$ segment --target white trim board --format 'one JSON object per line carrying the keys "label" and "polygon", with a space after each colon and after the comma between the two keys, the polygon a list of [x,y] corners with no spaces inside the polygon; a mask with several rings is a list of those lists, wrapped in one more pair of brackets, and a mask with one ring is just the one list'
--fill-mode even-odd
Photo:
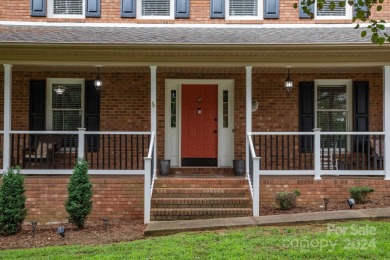
{"label": "white trim board", "polygon": [[[63,23],[41,22],[33,22],[11,21],[0,21],[0,25],[20,25],[31,26],[66,27],[106,27],[139,28],[154,28],[152,27],[159,28],[288,28],[352,28],[356,27],[357,23],[345,24],[154,24],[118,23]],[[359,23],[360,27],[364,28],[370,25],[369,23]]]}
{"label": "white trim board", "polygon": [[[224,79],[220,80],[194,79],[167,79],[165,82],[165,128],[164,153],[165,159],[171,160],[171,166],[176,167],[181,167],[181,86],[184,84],[214,84],[218,85],[218,167],[231,167],[234,156],[234,135],[233,131],[234,127],[234,80]],[[223,121],[221,117],[222,110],[223,90],[229,90],[229,125],[227,129],[223,129]],[[171,115],[170,108],[171,104],[170,99],[170,94],[172,90],[176,90],[176,127],[172,129],[170,117]]]}

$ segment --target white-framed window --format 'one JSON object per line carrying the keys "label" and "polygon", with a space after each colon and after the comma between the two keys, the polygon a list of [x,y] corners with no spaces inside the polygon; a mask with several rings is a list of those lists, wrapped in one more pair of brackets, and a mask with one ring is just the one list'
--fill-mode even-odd
{"label": "white-framed window", "polygon": [[323,132],[341,132],[350,131],[352,127],[352,80],[315,80],[315,118],[316,128],[321,128]]}
{"label": "white-framed window", "polygon": [[243,20],[258,19],[262,19],[263,7],[263,1],[255,0],[226,0],[225,3],[225,10],[227,10],[226,15],[226,19],[238,19]]}
{"label": "white-framed window", "polygon": [[[352,6],[349,5],[346,0],[333,0],[335,4],[335,9],[331,10],[329,2],[325,4],[324,5],[322,9],[318,9],[316,3],[315,6],[315,19],[352,19]],[[341,7],[339,6],[339,2],[345,2],[345,6]]]}
{"label": "white-framed window", "polygon": [[[315,80],[315,128],[320,128],[322,132],[347,132],[351,131],[352,127],[352,80]],[[338,148],[343,149],[348,146],[349,139],[345,136],[341,136],[335,139],[331,136],[324,136],[321,146],[331,148]]]}
{"label": "white-framed window", "polygon": [[174,17],[174,0],[137,0],[137,17],[145,19],[173,19]]}
{"label": "white-framed window", "polygon": [[47,0],[48,12],[48,17],[55,18],[85,18],[85,0]]}
{"label": "white-framed window", "polygon": [[[85,79],[53,78],[49,78],[47,81],[47,94],[46,99],[47,107],[46,105],[47,112],[46,129],[54,131],[77,131],[77,128],[83,127],[84,123],[84,105]],[[66,90],[61,94],[57,94],[55,91],[59,85]]]}

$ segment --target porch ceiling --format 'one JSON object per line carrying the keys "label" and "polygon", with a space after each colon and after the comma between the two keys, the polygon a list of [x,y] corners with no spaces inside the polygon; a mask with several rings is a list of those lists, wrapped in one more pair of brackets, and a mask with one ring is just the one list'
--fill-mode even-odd
{"label": "porch ceiling", "polygon": [[[368,67],[364,66],[365,67],[295,67],[290,69],[290,73],[311,73],[315,74],[326,73],[382,73],[382,68],[379,66],[372,66]],[[245,74],[245,68],[241,66],[237,67],[233,66],[234,67],[159,67],[157,72],[168,73],[219,73],[229,74],[240,73]],[[96,73],[96,68],[93,66],[58,66],[36,65],[14,65],[13,71],[29,71],[34,72],[38,71],[55,72],[73,72]],[[106,73],[150,73],[150,68],[146,66],[135,67],[131,66],[115,67],[106,66],[101,68],[100,72],[103,74]],[[282,67],[254,67],[252,71],[254,73],[286,73],[286,69]]]}

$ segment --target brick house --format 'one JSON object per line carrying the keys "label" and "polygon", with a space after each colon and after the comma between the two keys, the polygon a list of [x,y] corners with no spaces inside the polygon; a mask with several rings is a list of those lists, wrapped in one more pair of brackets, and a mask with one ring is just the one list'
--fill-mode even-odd
{"label": "brick house", "polygon": [[[0,74],[1,115],[2,168],[20,164],[26,177],[28,220],[36,219],[42,222],[57,222],[66,219],[63,203],[66,197],[66,186],[76,158],[83,157],[89,162],[91,178],[94,185],[94,207],[91,218],[97,220],[106,216],[119,219],[144,218],[147,224],[150,220],[201,218],[259,214],[259,205],[272,205],[275,192],[287,189],[300,189],[302,193],[300,200],[306,203],[320,203],[325,196],[333,200],[347,199],[349,187],[367,185],[375,188],[377,197],[388,195],[390,172],[386,170],[386,161],[390,161],[390,137],[390,121],[384,118],[390,111],[390,47],[373,45],[352,25],[353,7],[315,10],[313,20],[291,6],[299,0],[72,0],[16,0],[0,2],[0,60],[4,67]],[[170,159],[171,173],[167,178],[158,176],[157,159]],[[246,160],[246,177],[234,177],[232,172],[233,160]],[[372,16],[390,20],[390,6],[384,5],[381,12]],[[102,80],[101,88],[95,86],[97,77]]]}

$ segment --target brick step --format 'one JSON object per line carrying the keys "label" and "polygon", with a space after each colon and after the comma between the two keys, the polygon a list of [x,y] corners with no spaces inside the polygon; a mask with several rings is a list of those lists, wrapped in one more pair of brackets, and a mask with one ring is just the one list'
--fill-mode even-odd
{"label": "brick step", "polygon": [[243,198],[152,198],[152,207],[155,208],[251,208],[251,199],[247,197]]}
{"label": "brick step", "polygon": [[245,179],[230,178],[216,179],[215,178],[211,179],[203,179],[181,178],[158,178],[153,186],[156,188],[214,188],[218,187],[223,188],[234,188],[243,187],[241,188],[247,187],[248,183]]}
{"label": "brick step", "polygon": [[154,188],[153,193],[153,198],[207,198],[211,197],[226,198],[249,197],[249,192],[248,188]]}
{"label": "brick step", "polygon": [[180,220],[199,219],[222,218],[238,217],[251,216],[253,210],[249,208],[190,208],[181,208],[179,209],[151,209],[151,220]]}

